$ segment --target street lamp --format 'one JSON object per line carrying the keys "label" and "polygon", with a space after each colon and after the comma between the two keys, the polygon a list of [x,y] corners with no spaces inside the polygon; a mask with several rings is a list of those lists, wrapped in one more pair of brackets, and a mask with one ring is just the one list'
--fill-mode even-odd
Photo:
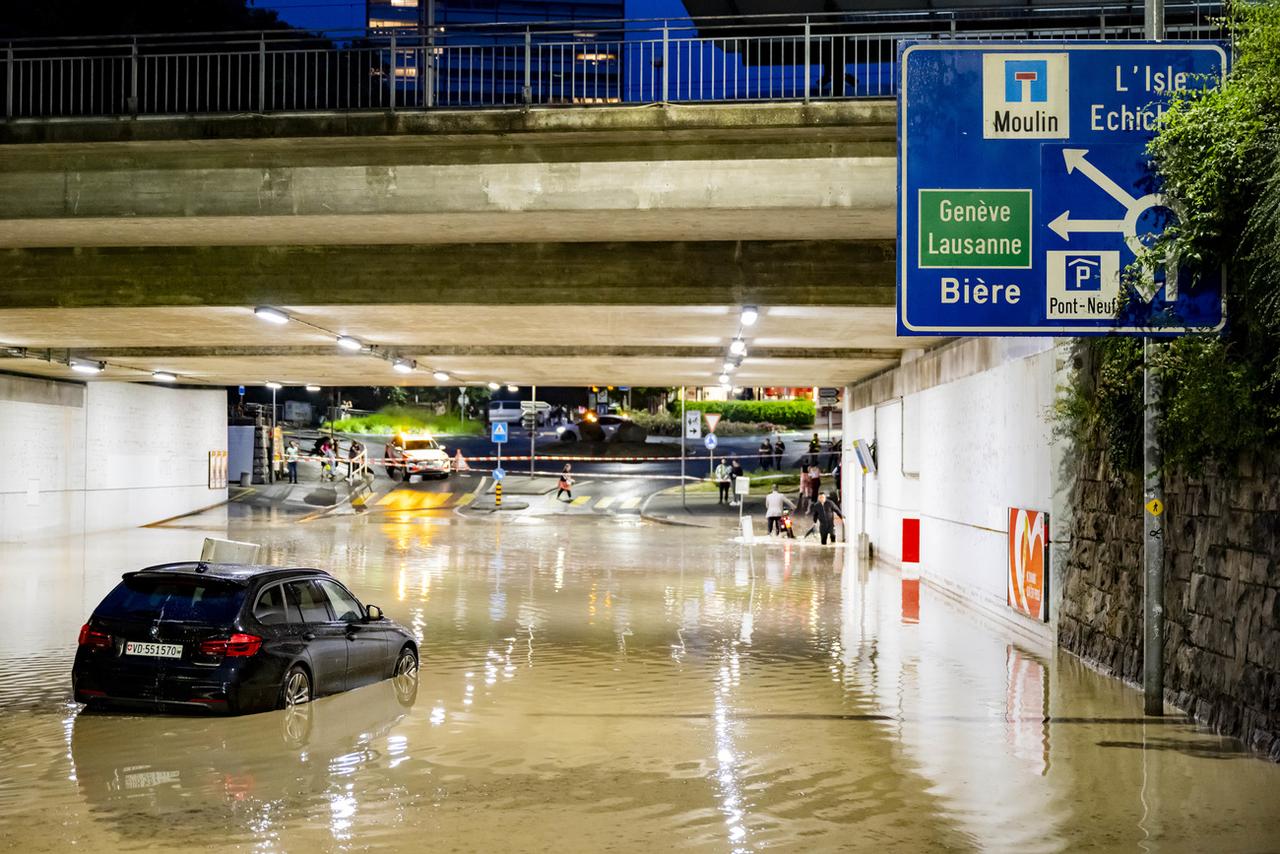
{"label": "street lamp", "polygon": [[259,306],[254,308],[254,314],[261,319],[265,321],[280,325],[286,324],[290,319],[289,315],[281,310],[266,306]]}

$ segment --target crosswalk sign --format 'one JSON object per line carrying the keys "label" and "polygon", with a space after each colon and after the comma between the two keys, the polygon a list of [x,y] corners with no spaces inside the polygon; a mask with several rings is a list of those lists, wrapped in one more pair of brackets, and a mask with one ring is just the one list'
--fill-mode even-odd
{"label": "crosswalk sign", "polygon": [[508,425],[504,422],[495,422],[491,424],[491,441],[497,444],[506,443],[508,440]]}

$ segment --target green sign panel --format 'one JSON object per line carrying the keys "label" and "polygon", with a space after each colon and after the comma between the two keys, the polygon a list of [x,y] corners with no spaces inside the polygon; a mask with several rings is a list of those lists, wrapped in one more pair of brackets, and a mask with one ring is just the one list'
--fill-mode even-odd
{"label": "green sign panel", "polygon": [[919,194],[919,268],[1008,268],[1029,269],[1032,265],[1031,247],[1032,201],[1030,190],[986,190],[920,189]]}

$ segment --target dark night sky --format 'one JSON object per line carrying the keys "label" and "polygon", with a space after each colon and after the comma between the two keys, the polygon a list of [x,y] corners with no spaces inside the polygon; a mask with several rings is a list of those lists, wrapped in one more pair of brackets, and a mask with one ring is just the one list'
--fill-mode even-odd
{"label": "dark night sky", "polygon": [[[292,25],[300,28],[326,30],[345,30],[363,28],[365,0],[250,0],[249,5],[260,8],[276,10],[282,19]],[[649,18],[654,17],[680,17],[686,14],[682,0],[627,0],[627,17]]]}

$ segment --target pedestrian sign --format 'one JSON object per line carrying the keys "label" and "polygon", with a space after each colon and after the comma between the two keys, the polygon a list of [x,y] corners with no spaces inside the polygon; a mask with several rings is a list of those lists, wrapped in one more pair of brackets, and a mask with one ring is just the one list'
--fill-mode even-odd
{"label": "pedestrian sign", "polygon": [[499,466],[494,469],[492,473],[492,476],[495,482],[500,482],[506,477],[506,471]]}
{"label": "pedestrian sign", "polygon": [[701,426],[702,412],[697,410],[687,410],[685,413],[685,438],[695,440],[702,438],[702,431]]}
{"label": "pedestrian sign", "polygon": [[506,443],[508,440],[508,425],[504,422],[493,422],[491,425],[491,441],[497,444]]}
{"label": "pedestrian sign", "polygon": [[1216,330],[1224,324],[1222,274],[1202,271],[1194,282],[1173,256],[1158,259],[1159,269],[1132,276],[1125,273],[1178,215],[1160,193],[1145,150],[1173,91],[1214,86],[1226,71],[1226,48],[1213,42],[1108,42],[943,43],[905,41],[900,49],[898,253],[898,332],[902,335],[1013,335],[1178,334],[1192,329]]}
{"label": "pedestrian sign", "polygon": [[717,447],[718,441],[716,435],[713,433],[707,433],[703,440],[705,447],[709,450],[713,450]]}

